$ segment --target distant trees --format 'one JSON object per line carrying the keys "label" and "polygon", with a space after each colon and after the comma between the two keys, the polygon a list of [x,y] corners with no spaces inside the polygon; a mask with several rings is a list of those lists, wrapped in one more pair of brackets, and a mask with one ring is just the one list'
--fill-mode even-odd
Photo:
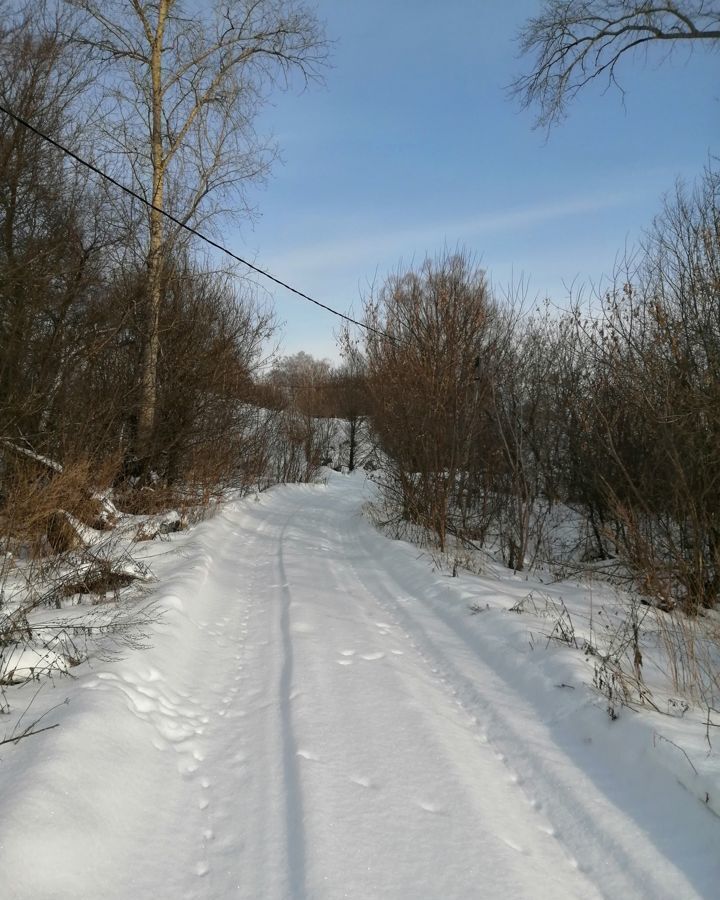
{"label": "distant trees", "polygon": [[356,468],[358,447],[361,424],[371,408],[365,369],[364,360],[358,352],[348,353],[345,363],[334,371],[330,384],[331,404],[331,411],[334,417],[341,419],[345,424],[344,439],[348,447],[347,464],[348,470],[352,472]]}
{"label": "distant trees", "polygon": [[520,34],[520,49],[524,55],[532,57],[531,71],[516,80],[512,89],[525,106],[538,106],[538,124],[551,126],[564,116],[568,103],[594,78],[604,78],[608,85],[618,86],[616,71],[621,59],[636,50],[656,44],[666,51],[679,44],[720,44],[720,3],[712,0],[672,0],[660,3],[643,0],[545,0],[541,13],[527,21]]}

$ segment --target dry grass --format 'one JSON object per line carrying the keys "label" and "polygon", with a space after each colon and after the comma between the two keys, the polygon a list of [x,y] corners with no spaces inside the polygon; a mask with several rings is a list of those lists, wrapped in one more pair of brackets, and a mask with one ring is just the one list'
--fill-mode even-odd
{"label": "dry grass", "polygon": [[19,549],[32,558],[73,549],[79,545],[79,537],[63,513],[68,513],[79,521],[96,528],[106,528],[108,523],[102,517],[102,504],[94,490],[95,485],[110,483],[116,460],[108,460],[99,465],[89,459],[80,459],[66,465],[58,472],[31,459],[15,458],[7,454],[0,501],[0,536],[10,549]]}

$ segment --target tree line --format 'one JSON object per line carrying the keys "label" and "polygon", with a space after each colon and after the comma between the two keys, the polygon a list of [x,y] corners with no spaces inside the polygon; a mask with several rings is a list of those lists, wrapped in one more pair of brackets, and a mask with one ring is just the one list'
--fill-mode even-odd
{"label": "tree line", "polygon": [[519,302],[499,301],[483,272],[466,252],[444,254],[390,278],[365,304],[366,321],[377,329],[362,336],[370,415],[384,455],[382,483],[390,508],[402,520],[416,523],[445,548],[450,540],[499,547],[507,566],[520,571],[543,553],[543,524],[553,505],[563,504],[580,514],[587,525],[586,560],[619,559],[629,565],[641,590],[666,608],[679,607],[690,613],[717,605],[720,593],[720,173],[710,166],[694,189],[678,186],[647,233],[641,247],[618,269],[613,285],[587,307],[577,301],[564,311],[546,304],[529,311]]}
{"label": "tree line", "polygon": [[198,491],[234,479],[263,478],[270,423],[252,408],[256,380],[276,324],[271,309],[259,299],[254,285],[204,252],[182,225],[210,230],[234,215],[252,215],[246,190],[268,172],[277,148],[257,131],[257,115],[274,90],[317,78],[327,50],[321,24],[304,4],[290,0],[231,0],[190,16],[181,2],[6,2],[0,3],[0,99],[4,107],[132,189],[147,204],[114,189],[9,116],[0,114],[0,383],[1,492],[6,503],[18,480],[36,481],[44,459],[96,471],[87,476],[126,490],[129,505],[141,503],[138,488],[193,484]]}

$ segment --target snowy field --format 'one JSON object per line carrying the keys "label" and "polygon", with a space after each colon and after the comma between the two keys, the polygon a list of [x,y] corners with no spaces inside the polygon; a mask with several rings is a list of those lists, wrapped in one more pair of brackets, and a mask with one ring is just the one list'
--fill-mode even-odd
{"label": "snowy field", "polygon": [[[589,587],[547,585],[490,566],[482,576],[438,570],[417,547],[381,536],[361,513],[373,490],[363,477],[328,474],[328,484],[283,486],[223,508],[211,519],[164,542],[143,545],[143,554],[159,581],[154,596],[163,614],[152,627],[151,648],[133,650],[117,661],[86,663],[46,684],[34,702],[34,716],[60,703],[41,723],[60,727],[0,749],[0,896],[5,900],[152,900],[239,897],[247,900],[515,898],[717,898],[720,881],[720,765],[698,711],[676,717],[622,708],[616,721],[607,715],[607,700],[592,687],[592,659],[548,637],[547,609],[560,601],[580,623]],[[0,720],[8,734],[38,685],[12,688],[12,711]]]}

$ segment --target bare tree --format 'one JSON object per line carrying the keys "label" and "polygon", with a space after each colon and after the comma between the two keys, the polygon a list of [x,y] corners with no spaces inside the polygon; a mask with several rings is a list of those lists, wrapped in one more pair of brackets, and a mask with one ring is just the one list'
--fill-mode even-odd
{"label": "bare tree", "polygon": [[331,388],[333,414],[344,421],[344,441],[348,448],[347,465],[349,471],[353,471],[357,463],[358,439],[363,418],[367,415],[370,405],[365,374],[365,361],[359,352],[351,353],[345,352],[345,364],[334,371]]}
{"label": "bare tree", "polygon": [[148,233],[145,254],[147,277],[144,336],[137,416],[137,448],[141,457],[149,453],[156,418],[161,299],[163,269],[183,229],[163,217],[166,210],[183,224],[205,224],[222,210],[223,201],[243,199],[243,185],[266,174],[274,149],[259,139],[253,126],[256,114],[273,86],[287,87],[294,71],[306,81],[316,76],[325,56],[325,40],[317,18],[298,0],[228,0],[199,6],[178,0],[65,0],[86,13],[85,44],[92,46],[105,62],[106,79],[100,86],[104,94],[106,115],[105,144],[128,166],[135,187],[152,205],[148,213]]}
{"label": "bare tree", "polygon": [[365,336],[366,377],[373,426],[384,454],[383,486],[386,495],[402,518],[434,533],[441,550],[445,549],[456,498],[464,492],[467,473],[475,448],[481,402],[485,394],[497,343],[499,315],[484,273],[466,252],[446,253],[435,260],[427,258],[418,269],[389,278],[376,296],[365,303],[365,322],[373,328]]}
{"label": "bare tree", "polygon": [[569,101],[593,79],[600,77],[622,90],[616,79],[616,68],[621,59],[635,50],[658,44],[670,49],[680,43],[692,45],[697,42],[716,46],[720,41],[720,3],[714,0],[670,0],[661,3],[650,0],[546,0],[540,15],[528,20],[520,32],[521,53],[534,57],[532,70],[515,81],[511,88],[525,106],[539,105],[538,124],[550,126],[562,119]]}
{"label": "bare tree", "polygon": [[[71,334],[79,309],[100,278],[100,249],[107,246],[107,229],[98,222],[99,199],[83,172],[72,172],[54,150],[10,117],[0,118],[0,389],[0,430],[6,435],[33,437],[46,431],[52,407],[74,357],[87,345],[88,332]],[[73,17],[64,11],[57,15],[42,2],[12,12],[0,4],[0,14],[7,13],[0,26],[0,98],[4,105],[73,147],[80,145],[86,118],[77,101],[92,74],[89,54],[74,52],[65,34],[72,31]]]}

